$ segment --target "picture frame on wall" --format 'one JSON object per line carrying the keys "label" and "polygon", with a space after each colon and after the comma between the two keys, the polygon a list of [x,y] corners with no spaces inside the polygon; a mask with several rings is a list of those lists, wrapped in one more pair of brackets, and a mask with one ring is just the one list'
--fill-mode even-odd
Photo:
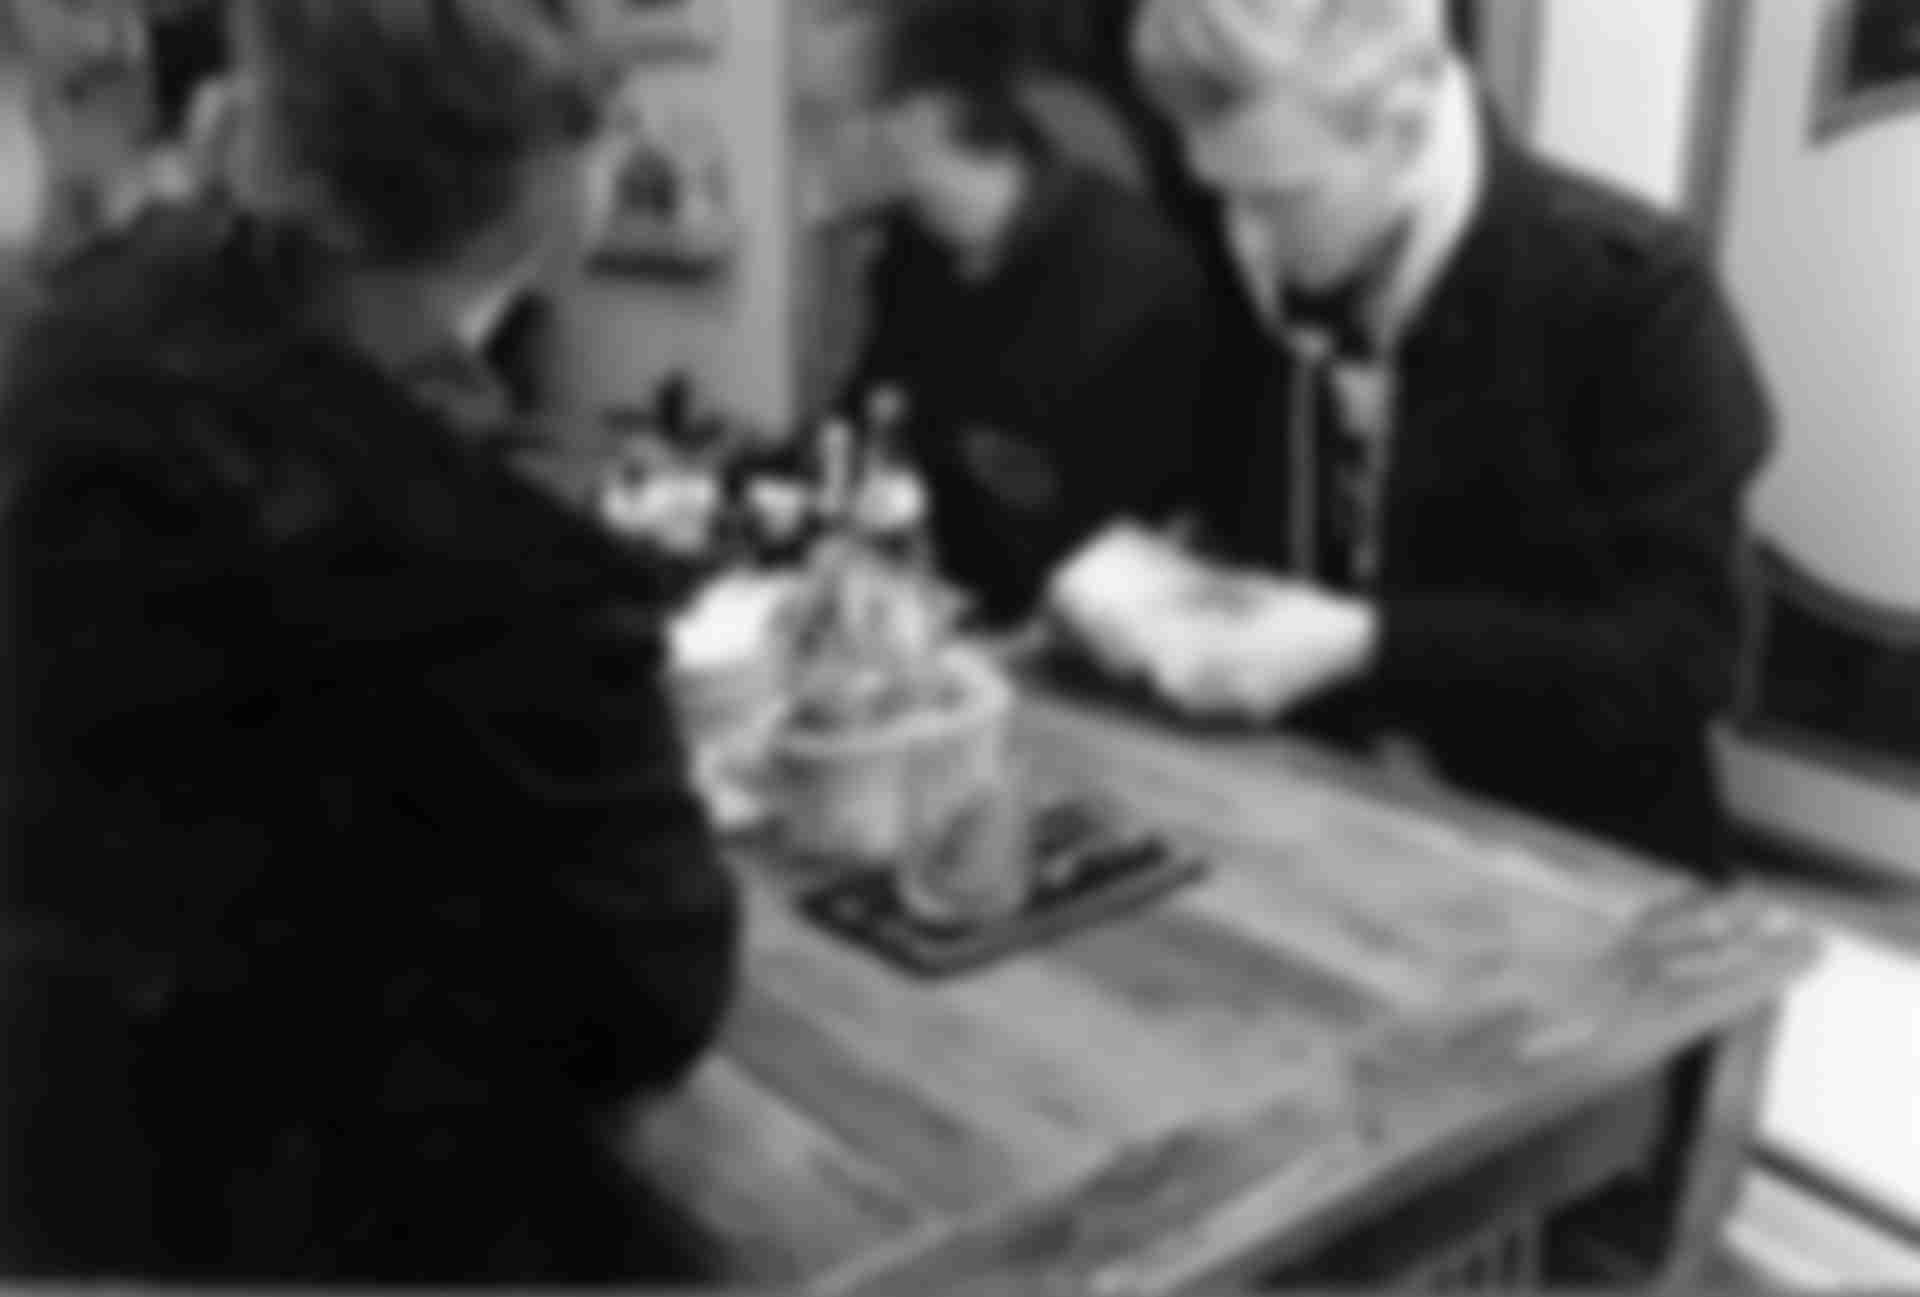
{"label": "picture frame on wall", "polygon": [[1812,137],[1820,145],[1871,123],[1920,110],[1920,5],[1911,0],[1827,0],[1817,76]]}
{"label": "picture frame on wall", "polygon": [[705,112],[686,107],[673,110],[629,99],[624,116],[628,135],[625,158],[616,181],[614,212],[608,226],[592,253],[589,266],[595,273],[658,279],[702,280],[724,273],[737,256],[741,232],[733,202],[731,169],[724,131],[719,122]]}
{"label": "picture frame on wall", "polygon": [[710,58],[717,54],[724,42],[726,31],[726,0],[598,0],[607,38],[622,57],[640,61],[686,58]]}

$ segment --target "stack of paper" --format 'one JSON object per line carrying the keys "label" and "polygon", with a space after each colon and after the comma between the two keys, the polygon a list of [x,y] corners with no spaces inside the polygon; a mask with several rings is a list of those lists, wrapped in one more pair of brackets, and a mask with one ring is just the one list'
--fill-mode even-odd
{"label": "stack of paper", "polygon": [[669,661],[674,671],[691,675],[735,669],[769,660],[779,649],[781,618],[796,596],[793,579],[741,573],[714,581],[702,590],[698,598],[668,625]]}
{"label": "stack of paper", "polygon": [[1257,669],[1265,655],[1260,648],[1282,632],[1294,605],[1288,585],[1273,579],[1215,567],[1138,528],[1124,527],[1109,532],[1080,553],[1056,576],[1049,602],[1072,635],[1108,670],[1123,676],[1145,677],[1163,688],[1209,675]]}

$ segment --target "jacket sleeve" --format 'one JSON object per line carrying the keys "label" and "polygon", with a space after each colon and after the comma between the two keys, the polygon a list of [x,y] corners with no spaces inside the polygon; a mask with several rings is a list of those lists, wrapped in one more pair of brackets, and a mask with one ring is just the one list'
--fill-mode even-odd
{"label": "jacket sleeve", "polygon": [[1647,289],[1625,300],[1614,359],[1599,362],[1581,423],[1594,433],[1577,451],[1594,497],[1594,526],[1606,555],[1608,596],[1577,603],[1440,592],[1390,598],[1384,604],[1376,679],[1417,714],[1422,701],[1440,701],[1456,710],[1474,699],[1528,699],[1533,715],[1568,722],[1596,746],[1624,752],[1723,712],[1735,695],[1745,620],[1742,574],[1745,493],[1772,447],[1770,405],[1737,320],[1709,272],[1696,260],[1682,260],[1650,275]]}
{"label": "jacket sleeve", "polygon": [[1066,467],[1063,508],[1039,543],[1040,551],[1057,560],[1115,517],[1157,522],[1191,498],[1215,329],[1209,307],[1196,275],[1170,276],[1137,321],[1121,333],[1060,410],[1051,415],[1066,432],[1064,442],[1074,448]]}
{"label": "jacket sleeve", "polygon": [[482,923],[500,937],[494,952],[512,962],[519,951],[546,1002],[526,1006],[532,1029],[557,1038],[574,1084],[596,1101],[610,1103],[636,1091],[659,1091],[679,1082],[717,1037],[735,990],[742,920],[740,893],[712,838],[705,811],[690,787],[687,760],[661,677],[661,637],[642,619],[617,617],[604,608],[569,614],[557,609],[525,615],[519,629],[481,638],[428,674],[427,685],[471,738],[477,792],[495,787],[527,808],[528,844],[552,844],[550,857],[513,862],[516,884],[491,893],[501,908]]}

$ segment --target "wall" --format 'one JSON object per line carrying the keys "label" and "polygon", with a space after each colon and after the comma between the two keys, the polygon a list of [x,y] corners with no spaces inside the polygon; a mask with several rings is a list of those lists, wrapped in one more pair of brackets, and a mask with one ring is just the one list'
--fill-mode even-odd
{"label": "wall", "polygon": [[[1823,0],[1733,0],[1746,14],[1736,99],[1728,116],[1726,190],[1721,197],[1724,270],[1779,402],[1783,440],[1754,502],[1758,528],[1832,590],[1871,605],[1920,609],[1920,436],[1920,368],[1912,364],[1912,340],[1920,333],[1920,165],[1920,117],[1911,115],[1865,127],[1820,150],[1809,139]],[[1544,15],[1536,136],[1544,148],[1674,206],[1688,200],[1696,96],[1712,0],[1542,0]],[[1724,748],[1730,796],[1746,821],[1814,848],[1901,871],[1920,872],[1920,795],[1758,741],[1730,736]]]}
{"label": "wall", "polygon": [[[1596,172],[1662,204],[1675,207],[1684,200],[1689,169],[1688,148],[1699,41],[1705,30],[1701,0],[1526,0],[1539,6],[1540,65],[1534,89],[1534,138],[1553,156]],[[1493,0],[1493,13],[1503,4],[1514,0]]]}
{"label": "wall", "polygon": [[785,423],[793,414],[790,153],[788,137],[789,48],[786,34],[790,0],[727,0],[725,42],[714,61],[660,65],[643,73],[649,93],[671,103],[702,106],[721,120],[729,143],[736,208],[745,225],[739,259],[727,276],[717,282],[680,284],[598,275],[585,275],[562,296],[557,324],[558,360],[555,379],[567,403],[591,409],[645,403],[659,378],[677,367],[691,370],[704,390],[725,407],[760,420]]}
{"label": "wall", "polygon": [[1727,265],[1777,379],[1788,436],[1760,506],[1769,527],[1792,539],[1795,556],[1849,592],[1905,608],[1920,608],[1920,513],[1913,496],[1920,483],[1920,367],[1913,362],[1920,326],[1920,112],[1848,132],[1816,150],[1808,139],[1821,0],[1770,0],[1753,6],[1752,50],[1739,133],[1726,248]]}
{"label": "wall", "polygon": [[[1822,20],[1829,7],[1820,0],[1766,0],[1750,4],[1751,28],[1727,208],[1726,265],[1774,381],[1785,431],[1780,456],[1757,501],[1760,524],[1824,585],[1866,603],[1911,612],[1920,606],[1920,378],[1914,357],[1920,319],[1920,112],[1873,122],[1816,145],[1811,136]],[[1920,874],[1920,781],[1882,784],[1756,744],[1741,744],[1728,754],[1735,793],[1747,813],[1772,827]]]}

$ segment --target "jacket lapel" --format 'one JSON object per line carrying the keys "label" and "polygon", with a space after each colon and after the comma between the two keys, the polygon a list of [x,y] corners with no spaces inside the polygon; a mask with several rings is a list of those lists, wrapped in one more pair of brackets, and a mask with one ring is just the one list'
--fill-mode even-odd
{"label": "jacket lapel", "polygon": [[1503,401],[1505,359],[1526,353],[1509,345],[1508,335],[1517,325],[1516,268],[1531,202],[1532,164],[1513,144],[1490,107],[1481,116],[1487,159],[1486,188],[1467,234],[1403,345],[1399,364],[1394,446],[1386,489],[1385,527],[1386,581],[1405,568],[1412,542],[1407,521],[1419,515],[1421,498],[1458,495],[1498,460],[1500,430],[1512,423]]}

